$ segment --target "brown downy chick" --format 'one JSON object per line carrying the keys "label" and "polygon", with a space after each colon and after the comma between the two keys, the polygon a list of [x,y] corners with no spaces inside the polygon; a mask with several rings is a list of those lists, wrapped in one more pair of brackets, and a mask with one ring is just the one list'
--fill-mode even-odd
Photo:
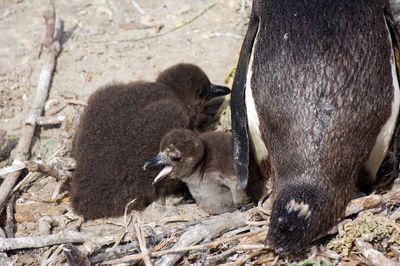
{"label": "brown downy chick", "polygon": [[134,86],[127,90],[105,90],[90,97],[86,111],[83,115],[77,133],[74,144],[73,155],[77,162],[77,166],[71,184],[71,200],[74,210],[87,219],[123,215],[126,204],[136,198],[133,208],[142,209],[160,196],[171,193],[180,188],[179,182],[170,180],[157,186],[152,186],[152,173],[143,172],[142,168],[143,162],[157,150],[161,137],[170,129],[183,127],[189,124],[189,120],[179,102],[171,98],[159,101],[154,101],[140,108],[137,104],[137,98],[144,98],[148,94],[143,90],[143,86],[152,86],[152,88],[165,89],[162,84],[154,83],[138,84],[138,88]]}
{"label": "brown downy chick", "polygon": [[183,105],[189,116],[190,117],[191,129],[200,130],[204,129],[213,119],[219,108],[224,101],[223,97],[217,97],[226,95],[230,93],[229,88],[222,86],[212,84],[205,73],[196,65],[182,63],[173,66],[160,73],[156,81],[167,86],[172,90]]}
{"label": "brown downy chick", "polygon": [[[231,136],[229,133],[217,132],[209,132],[198,134],[186,129],[174,129],[166,134],[163,138],[160,145],[160,152],[154,159],[150,160],[144,165],[144,170],[159,165],[165,166],[163,168],[154,180],[155,184],[159,182],[168,176],[172,179],[178,179],[186,183],[194,199],[199,207],[212,214],[218,214],[226,212],[237,206],[242,206],[250,201],[250,195],[257,200],[263,187],[261,182],[253,182],[260,176],[250,176],[249,189],[253,190],[248,196],[245,189],[241,189],[237,186],[233,166],[233,160],[231,148]],[[254,190],[254,185],[258,187]]]}
{"label": "brown downy chick", "polygon": [[[71,183],[71,197],[72,205],[76,212],[89,219],[122,215],[126,204],[136,198],[133,208],[142,209],[157,199],[180,189],[183,185],[179,180],[166,180],[154,187],[151,183],[156,172],[143,172],[142,167],[143,163],[158,151],[160,141],[163,135],[173,128],[183,128],[191,126],[190,115],[197,116],[193,112],[189,114],[190,109],[186,109],[172,88],[182,86],[180,82],[175,87],[173,82],[168,82],[168,86],[158,82],[153,83],[140,81],[127,84],[115,84],[100,89],[91,95],[77,131],[74,142],[73,155],[77,162],[77,167]],[[185,90],[192,91],[198,84],[187,81]],[[160,75],[177,75],[177,69],[167,70]],[[211,91],[211,85],[207,77],[205,77],[208,86],[202,88]],[[205,109],[209,103],[200,97],[197,101],[205,103]],[[182,76],[186,75],[185,68],[181,66]],[[215,96],[220,96],[220,92],[216,92]]]}

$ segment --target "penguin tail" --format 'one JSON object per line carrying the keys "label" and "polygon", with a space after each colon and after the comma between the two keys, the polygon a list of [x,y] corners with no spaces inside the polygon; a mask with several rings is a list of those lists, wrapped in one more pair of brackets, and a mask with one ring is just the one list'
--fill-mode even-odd
{"label": "penguin tail", "polygon": [[290,253],[302,251],[308,247],[315,240],[332,228],[344,213],[347,204],[351,198],[351,191],[349,192],[340,190],[336,191],[331,189],[333,187],[318,187],[317,185],[304,183],[298,184],[292,184],[281,186],[281,190],[275,193],[271,217],[269,230],[267,235],[266,244],[271,246],[279,252]]}

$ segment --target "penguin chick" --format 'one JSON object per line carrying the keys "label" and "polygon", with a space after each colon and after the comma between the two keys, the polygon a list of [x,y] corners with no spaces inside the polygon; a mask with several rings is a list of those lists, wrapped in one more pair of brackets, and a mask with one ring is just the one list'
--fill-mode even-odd
{"label": "penguin chick", "polygon": [[[177,179],[185,182],[189,189],[198,206],[211,214],[218,214],[226,212],[237,206],[242,206],[250,201],[250,196],[257,200],[261,192],[262,187],[260,183],[256,184],[259,187],[248,196],[246,190],[238,187],[234,173],[232,152],[231,151],[231,134],[220,132],[209,132],[198,134],[186,129],[174,129],[169,132],[162,138],[160,146],[160,151],[156,157],[146,162],[144,169],[152,168],[159,165],[163,165],[163,168],[154,180],[153,184],[156,184],[168,176],[172,179]],[[249,187],[254,184],[253,179],[259,178],[253,174]]]}
{"label": "penguin chick", "polygon": [[[146,82],[142,81],[125,84],[115,84],[99,89],[89,97],[87,106],[83,114],[74,139],[73,156],[77,162],[77,167],[73,176],[70,189],[72,206],[77,213],[88,219],[122,215],[126,204],[135,198],[136,200],[132,207],[139,210],[144,208],[153,201],[172,193],[184,187],[183,183],[178,180],[166,180],[155,186],[151,185],[155,172],[143,172],[142,166],[146,159],[150,158],[158,150],[160,141],[163,135],[173,128],[192,128],[192,121],[196,121],[195,116],[212,115],[206,112],[209,105],[214,106],[222,103],[214,104],[215,98],[228,92],[230,89],[213,89],[207,77],[199,68],[191,65],[181,65],[177,68],[170,68],[159,74],[166,79],[169,75],[177,76],[181,73],[181,79],[175,78],[176,84],[172,81],[164,82]],[[197,114],[182,102],[181,98],[177,97],[179,91],[197,91],[201,82],[203,93],[187,94],[187,97],[195,97],[191,100],[198,105],[198,111],[204,103],[204,110]],[[196,74],[200,75],[200,79],[195,79]],[[185,74],[189,80],[185,82]],[[206,125],[207,121],[201,124]]]}
{"label": "penguin chick", "polygon": [[154,101],[140,108],[137,101],[147,95],[145,88],[160,89],[166,89],[164,85],[157,83],[138,83],[126,90],[122,87],[114,90],[104,90],[97,94],[92,95],[89,99],[87,108],[84,113],[74,141],[73,155],[77,162],[77,166],[71,182],[71,200],[72,206],[77,213],[88,219],[123,215],[126,204],[136,198],[133,208],[140,210],[161,196],[174,192],[182,187],[177,180],[167,180],[157,186],[152,186],[152,173],[143,172],[142,167],[144,161],[157,151],[160,140],[165,133],[174,128],[180,128],[188,125],[189,120],[180,103],[174,98],[168,98],[158,101]]}
{"label": "penguin chick", "polygon": [[188,113],[189,118],[190,116],[191,129],[200,130],[204,129],[213,120],[220,106],[223,102],[223,97],[216,98],[216,97],[226,95],[230,93],[230,89],[224,86],[212,84],[206,74],[197,65],[181,63],[165,69],[157,78],[156,82],[162,83],[170,88],[181,102]]}

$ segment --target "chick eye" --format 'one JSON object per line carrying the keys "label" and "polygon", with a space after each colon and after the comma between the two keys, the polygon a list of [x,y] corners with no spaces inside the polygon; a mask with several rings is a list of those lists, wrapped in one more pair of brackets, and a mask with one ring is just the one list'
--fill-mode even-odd
{"label": "chick eye", "polygon": [[176,162],[180,161],[181,157],[177,156],[174,156],[170,159],[175,162]]}

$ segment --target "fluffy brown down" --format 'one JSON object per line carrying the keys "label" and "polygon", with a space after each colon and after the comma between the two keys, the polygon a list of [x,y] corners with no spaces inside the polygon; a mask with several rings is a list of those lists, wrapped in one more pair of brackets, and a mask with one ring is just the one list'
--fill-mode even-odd
{"label": "fluffy brown down", "polygon": [[[174,83],[163,84],[159,82],[146,82],[140,81],[127,84],[116,84],[105,87],[98,90],[90,96],[75,137],[73,151],[73,156],[77,161],[77,167],[71,182],[70,192],[73,209],[79,214],[88,219],[122,215],[127,203],[136,198],[132,207],[140,210],[155,200],[180,189],[185,186],[180,181],[166,180],[155,186],[151,185],[155,171],[144,172],[142,168],[145,161],[157,151],[162,136],[171,129],[189,127],[193,118],[189,115],[196,115],[181,100],[173,89]],[[187,82],[183,84],[188,91],[195,90],[200,86],[204,90],[208,90],[211,83],[199,67],[186,64],[181,64],[163,71],[160,75],[180,76],[176,72],[193,72],[203,78],[193,83]],[[195,105],[204,106],[207,102],[201,98],[196,98],[190,101]],[[178,80],[181,87],[182,81]],[[197,93],[192,97],[198,97]]]}
{"label": "fluffy brown down", "polygon": [[[160,145],[160,153],[153,159],[149,161],[145,164],[151,166],[162,164],[165,168],[157,177],[161,175],[173,180],[181,180],[186,183],[194,199],[199,207],[212,214],[219,214],[230,210],[235,207],[241,206],[249,202],[250,200],[257,201],[264,189],[264,184],[256,168],[250,170],[250,175],[249,184],[246,189],[240,189],[237,185],[237,179],[234,172],[233,163],[233,157],[231,147],[232,137],[230,133],[218,132],[207,132],[199,134],[185,129],[174,129],[167,133],[163,138]],[[165,169],[171,169],[167,175],[162,173],[167,173]]]}

